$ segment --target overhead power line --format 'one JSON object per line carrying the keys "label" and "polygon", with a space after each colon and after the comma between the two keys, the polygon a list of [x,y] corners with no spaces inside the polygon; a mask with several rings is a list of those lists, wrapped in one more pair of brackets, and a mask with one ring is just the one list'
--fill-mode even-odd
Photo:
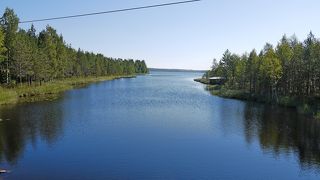
{"label": "overhead power line", "polygon": [[139,10],[144,9],[161,7],[165,6],[169,6],[183,4],[191,3],[200,1],[202,0],[189,0],[187,1],[172,2],[170,3],[160,4],[145,6],[137,7],[122,9],[112,10],[100,12],[96,12],[83,14],[73,15],[56,17],[40,19],[29,20],[23,21],[18,22],[21,23],[27,23],[38,22],[55,20],[64,19],[81,17],[85,16],[89,16],[105,14],[115,13],[127,11]]}

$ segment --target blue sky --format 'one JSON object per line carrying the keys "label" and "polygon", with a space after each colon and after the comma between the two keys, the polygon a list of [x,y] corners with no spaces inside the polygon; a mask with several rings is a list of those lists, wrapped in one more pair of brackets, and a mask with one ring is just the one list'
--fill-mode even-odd
{"label": "blue sky", "polygon": [[[267,41],[275,45],[283,34],[291,35],[295,34],[300,40],[304,39],[311,29],[316,36],[320,38],[320,9],[320,0],[314,0],[240,0],[204,0],[200,2],[176,6],[112,14],[38,23],[33,24],[38,30],[42,29],[48,24],[56,28],[64,37],[66,42],[71,44],[75,48],[79,47],[85,50],[101,53],[110,57],[145,59],[149,67],[168,68],[205,69],[210,67],[213,58],[219,58],[226,49],[236,53],[242,53],[255,48],[260,50]],[[0,0],[1,13],[5,7],[13,8],[22,20],[43,18],[101,11],[171,2],[176,0],[90,0],[85,1],[73,0],[56,0],[52,1],[34,0],[23,1],[19,0]],[[31,25],[26,24],[20,27],[27,28]]]}

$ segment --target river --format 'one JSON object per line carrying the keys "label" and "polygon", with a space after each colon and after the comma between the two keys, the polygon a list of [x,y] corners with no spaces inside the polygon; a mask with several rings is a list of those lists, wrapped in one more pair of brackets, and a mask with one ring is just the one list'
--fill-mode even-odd
{"label": "river", "polygon": [[193,78],[200,77],[202,73],[190,72],[175,72],[153,71],[148,75],[135,78],[109,81],[92,84],[86,87],[67,91],[58,100],[6,106],[0,107],[0,168],[9,169],[10,173],[0,175],[0,178],[11,179],[291,179],[320,179],[320,122],[300,116],[292,109],[274,107],[266,105],[216,97],[207,92],[204,85],[194,82]]}

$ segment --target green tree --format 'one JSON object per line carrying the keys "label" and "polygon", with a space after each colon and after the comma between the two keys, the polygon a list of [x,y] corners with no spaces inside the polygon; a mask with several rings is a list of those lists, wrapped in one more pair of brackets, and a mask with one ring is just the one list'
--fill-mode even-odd
{"label": "green tree", "polygon": [[[6,54],[6,49],[4,43],[5,35],[3,29],[2,31],[2,27],[0,27],[0,77],[2,77],[1,75],[5,73],[6,73],[6,66],[4,66],[5,64],[6,57],[5,52]],[[0,83],[2,80],[1,78],[1,80]]]}
{"label": "green tree", "polygon": [[29,75],[31,70],[32,72],[32,47],[30,43],[30,38],[29,40],[27,33],[23,30],[21,30],[17,33],[16,40],[13,45],[12,52],[12,72],[18,77],[20,84],[22,83],[22,79],[27,77],[28,73]]}
{"label": "green tree", "polygon": [[306,78],[306,88],[307,95],[311,95],[315,93],[314,91],[315,89],[316,81],[318,74],[317,76],[315,68],[316,66],[316,58],[317,60],[315,49],[316,51],[316,39],[313,34],[314,33],[310,32],[307,38],[304,42],[304,63],[306,67],[304,74]]}
{"label": "green tree", "polygon": [[257,90],[257,84],[259,69],[259,58],[257,54],[255,49],[251,51],[249,55],[247,64],[246,65],[246,71],[249,83],[249,89],[250,93],[254,92],[255,94]]}
{"label": "green tree", "polygon": [[60,78],[60,79],[65,77],[67,72],[66,70],[67,68],[67,64],[68,62],[67,57],[68,59],[67,50],[67,46],[66,46],[62,36],[61,34],[56,40],[56,62],[53,63],[54,67],[56,71],[56,74],[53,76],[56,78]]}
{"label": "green tree", "polygon": [[137,73],[148,73],[148,69],[144,60],[120,59],[116,59],[103,56],[105,55],[79,50],[81,49],[76,50],[66,43],[62,35],[58,35],[57,31],[53,27],[48,26],[38,34],[33,24],[28,30],[18,29],[19,20],[18,18],[12,9],[7,8],[1,20],[0,33],[0,75],[2,79],[0,83],[4,82],[8,83],[11,79],[15,82],[19,81],[20,83],[27,82],[31,85],[33,81],[38,81],[40,85],[43,81],[47,82],[53,80],[66,78],[74,76],[94,76],[117,75],[131,75]]}
{"label": "green tree", "polygon": [[291,92],[293,80],[292,79],[293,74],[292,70],[292,65],[293,50],[290,45],[290,43],[287,37],[284,35],[281,40],[276,49],[276,53],[278,58],[280,59],[283,70],[283,73],[280,81],[282,92],[283,90],[282,94],[290,94]]}
{"label": "green tree", "polygon": [[4,43],[7,50],[7,57],[5,67],[6,65],[6,83],[9,83],[10,77],[10,70],[9,72],[10,63],[12,59],[12,51],[14,44],[16,40],[16,34],[18,30],[18,26],[19,20],[17,16],[14,12],[13,9],[7,8],[6,8],[2,18],[2,22],[1,23],[4,31],[6,35],[5,38]]}
{"label": "green tree", "polygon": [[304,64],[303,60],[304,50],[303,44],[297,40],[296,36],[292,36],[290,40],[290,45],[292,49],[293,54],[292,55],[291,72],[292,78],[291,76],[292,82],[292,95],[305,95],[304,88],[304,78],[302,75],[304,72]]}
{"label": "green tree", "polygon": [[260,67],[261,74],[264,81],[264,87],[267,89],[269,89],[269,92],[268,92],[271,96],[271,98],[277,98],[277,89],[275,89],[282,74],[282,68],[280,60],[276,55],[276,54],[271,44],[266,44],[264,49],[264,53],[262,63]]}
{"label": "green tree", "polygon": [[5,55],[6,49],[4,43],[5,36],[4,32],[0,26],[0,65],[3,61],[4,59],[5,61]]}
{"label": "green tree", "polygon": [[248,58],[247,54],[244,54],[237,62],[236,60],[235,71],[235,75],[234,73],[236,83],[237,83],[239,89],[244,89],[246,88],[247,78],[246,68],[248,60]]}
{"label": "green tree", "polygon": [[40,32],[39,39],[39,46],[45,54],[46,54],[49,61],[50,70],[49,71],[49,76],[51,80],[56,78],[58,76],[59,72],[58,65],[59,65],[57,57],[58,55],[57,48],[57,44],[58,36],[56,32],[56,30],[49,26],[47,26],[45,31]]}
{"label": "green tree", "polygon": [[228,84],[230,87],[234,87],[235,83],[235,80],[236,66],[238,62],[239,60],[240,62],[240,58],[239,56],[235,54],[230,54],[232,53],[228,50],[226,50],[221,60],[221,64],[223,67],[224,71],[223,76],[227,78],[228,80]]}

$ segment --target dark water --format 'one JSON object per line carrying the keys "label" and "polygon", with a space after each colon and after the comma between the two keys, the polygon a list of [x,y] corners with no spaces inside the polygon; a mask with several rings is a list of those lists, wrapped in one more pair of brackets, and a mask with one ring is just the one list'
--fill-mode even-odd
{"label": "dark water", "polygon": [[152,72],[151,75],[141,76],[135,79],[124,79],[94,84],[87,87],[66,92],[63,97],[55,101],[26,104],[0,108],[0,168],[10,169],[11,173],[0,176],[6,179],[189,179],[320,179],[320,122],[298,116],[293,110],[267,106],[235,100],[224,99],[212,96],[205,89],[203,85],[193,82],[192,78],[202,75],[198,73],[170,72]]}

